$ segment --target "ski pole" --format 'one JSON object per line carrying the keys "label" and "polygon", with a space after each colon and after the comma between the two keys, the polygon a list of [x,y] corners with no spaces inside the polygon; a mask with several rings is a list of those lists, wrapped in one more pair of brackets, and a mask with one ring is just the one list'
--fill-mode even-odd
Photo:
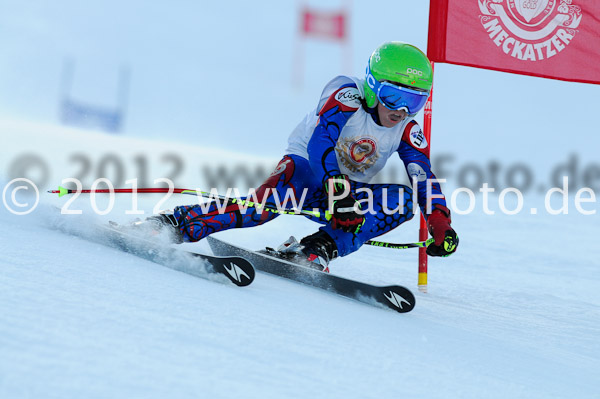
{"label": "ski pole", "polygon": [[[79,190],[67,189],[59,186],[58,190],[48,190],[48,193],[56,194],[60,197],[70,194],[109,193],[165,193],[182,194],[200,196],[210,199],[222,199],[243,206],[248,206],[264,210],[275,213],[284,214],[299,214],[313,216],[319,218],[322,212],[312,210],[300,209],[280,209],[268,207],[252,201],[228,197],[214,193],[197,190],[175,188],[171,190],[167,188],[143,188],[131,189],[127,188],[111,189],[96,189],[92,190],[88,189]],[[331,214],[325,210],[325,216],[326,220],[331,220]]]}
{"label": "ski pole", "polygon": [[[246,200],[242,200],[234,198],[230,198],[220,195],[215,195],[207,192],[196,190],[183,190],[180,194],[199,194],[207,198],[217,198],[231,201],[238,204],[261,208],[266,211],[280,214],[305,215],[313,216],[318,218],[321,216],[321,212],[315,210],[297,209],[281,209],[268,207],[261,204]],[[435,241],[432,237],[430,239],[413,243],[392,243],[373,240],[368,240],[365,244],[373,246],[383,247],[391,249],[425,248]],[[324,211],[325,220],[329,221],[332,215],[329,211]]]}
{"label": "ski pole", "polygon": [[[284,209],[272,208],[252,201],[226,197],[218,194],[197,190],[175,188],[171,190],[167,188],[147,188],[127,189],[99,189],[91,190],[89,189],[79,190],[66,189],[59,186],[58,190],[49,190],[48,193],[57,194],[61,197],[68,194],[81,193],[151,193],[169,193],[182,194],[200,196],[210,199],[220,199],[230,201],[235,204],[252,207],[274,213],[290,215],[307,215],[320,218],[321,212],[316,210],[296,209]],[[425,241],[420,241],[412,243],[392,243],[373,240],[369,240],[364,243],[367,245],[382,247],[392,249],[425,248],[429,246],[435,239],[431,238]],[[325,210],[324,215],[328,222],[331,218],[331,213]]]}
{"label": "ski pole", "polygon": [[[87,189],[79,190],[67,189],[60,186],[59,185],[58,190],[49,190],[46,192],[53,194],[58,194],[59,197],[69,194],[73,194],[80,193],[78,194],[101,193],[165,193],[169,193],[170,190],[167,188],[147,188],[127,189],[97,189],[93,190]],[[179,194],[183,193],[183,191],[193,191],[185,189],[175,188],[172,193]],[[187,192],[183,194],[191,194]]]}
{"label": "ski pole", "polygon": [[373,246],[383,247],[393,249],[421,248],[425,248],[435,241],[434,237],[430,239],[413,243],[392,243],[370,240],[364,243]]}

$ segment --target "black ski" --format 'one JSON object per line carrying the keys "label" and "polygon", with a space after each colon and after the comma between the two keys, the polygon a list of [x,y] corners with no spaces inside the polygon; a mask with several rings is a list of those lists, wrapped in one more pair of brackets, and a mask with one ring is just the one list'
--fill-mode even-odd
{"label": "black ski", "polygon": [[255,271],[251,263],[247,260],[237,256],[213,256],[196,253],[173,247],[123,231],[117,224],[111,222],[111,225],[96,226],[93,233],[81,231],[74,229],[60,229],[67,233],[115,248],[172,269],[205,279],[213,279],[221,274],[234,284],[241,287],[249,285],[254,281]]}
{"label": "black ski", "polygon": [[409,289],[398,285],[384,286],[376,286],[348,279],[313,269],[266,254],[241,248],[209,236],[208,242],[214,254],[225,256],[240,256],[250,261],[258,270],[321,289],[365,303],[373,305],[382,305],[401,313],[411,312],[415,305],[415,297]]}
{"label": "black ski", "polygon": [[188,251],[158,244],[150,240],[144,239],[120,230],[112,226],[105,226],[110,242],[119,249],[178,271],[206,279],[211,274],[218,273],[226,277],[234,284],[241,287],[249,285],[254,281],[255,273],[253,265],[247,260],[238,256],[212,256]]}

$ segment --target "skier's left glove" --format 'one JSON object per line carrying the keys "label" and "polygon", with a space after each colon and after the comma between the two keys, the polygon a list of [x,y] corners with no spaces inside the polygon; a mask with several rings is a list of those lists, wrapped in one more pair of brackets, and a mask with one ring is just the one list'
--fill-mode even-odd
{"label": "skier's left glove", "polygon": [[459,243],[459,239],[455,231],[450,225],[451,222],[450,211],[447,207],[435,204],[433,212],[429,216],[427,220],[428,229],[435,241],[427,247],[426,253],[431,256],[448,256],[455,252]]}
{"label": "skier's left glove", "polygon": [[325,189],[330,194],[340,198],[333,201],[330,222],[331,226],[335,229],[340,229],[345,232],[358,233],[364,223],[364,215],[360,213],[361,207],[360,203],[357,201],[349,190],[350,181],[347,175],[337,175],[327,180]]}

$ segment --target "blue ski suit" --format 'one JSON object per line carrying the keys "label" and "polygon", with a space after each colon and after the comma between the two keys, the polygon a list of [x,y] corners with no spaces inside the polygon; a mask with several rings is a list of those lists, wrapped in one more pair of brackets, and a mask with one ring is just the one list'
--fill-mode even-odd
{"label": "blue ski suit", "polygon": [[[446,201],[432,171],[429,156],[429,147],[417,122],[408,117],[395,128],[384,129],[379,123],[376,108],[368,109],[365,102],[360,79],[341,76],[331,81],[325,89],[318,107],[299,126],[292,134],[287,152],[268,179],[256,191],[256,195],[249,199],[254,202],[263,203],[268,207],[291,207],[291,202],[283,203],[284,198],[292,196],[298,202],[303,198],[302,209],[321,210],[319,217],[306,216],[323,226],[319,228],[326,232],[335,242],[340,256],[345,256],[359,249],[367,241],[388,232],[414,217],[413,200],[415,196],[422,211],[426,210],[428,198],[431,206],[438,205],[446,206]],[[175,208],[174,215],[178,220],[184,241],[195,242],[213,233],[229,229],[258,226],[276,218],[278,214],[249,207],[245,209],[235,202],[215,200],[211,204],[182,206]],[[340,174],[348,174],[354,198],[360,202],[365,214],[365,222],[358,233],[346,232],[332,228],[324,216],[330,202],[324,188],[327,179]],[[404,164],[411,180],[416,183],[416,195],[411,187],[398,184],[372,184],[368,182],[393,153],[397,153]]]}

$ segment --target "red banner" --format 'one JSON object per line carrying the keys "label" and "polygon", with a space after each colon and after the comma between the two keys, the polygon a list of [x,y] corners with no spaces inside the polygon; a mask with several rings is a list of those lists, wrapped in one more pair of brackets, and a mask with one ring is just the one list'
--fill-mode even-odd
{"label": "red banner", "polygon": [[448,63],[569,81],[600,84],[600,1],[596,0],[430,0],[428,55],[432,61]]}
{"label": "red banner", "polygon": [[326,12],[304,9],[302,12],[302,22],[301,26],[302,32],[306,35],[312,35],[323,38],[337,40],[344,40],[346,37],[346,16],[344,12]]}

